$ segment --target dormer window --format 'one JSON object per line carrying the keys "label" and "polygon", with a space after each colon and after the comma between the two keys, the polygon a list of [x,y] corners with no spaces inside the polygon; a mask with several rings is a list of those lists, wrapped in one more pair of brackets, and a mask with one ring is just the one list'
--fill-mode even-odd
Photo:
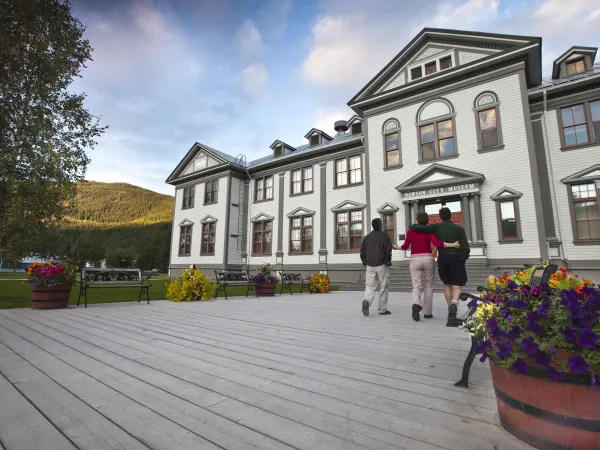
{"label": "dormer window", "polygon": [[356,134],[358,134],[362,132],[362,122],[359,122],[352,124],[351,131],[353,135]]}
{"label": "dormer window", "polygon": [[430,75],[436,73],[437,69],[436,61],[434,61],[425,65],[425,73],[426,75]]}
{"label": "dormer window", "polygon": [[313,146],[319,145],[320,141],[320,136],[317,134],[315,134],[310,137],[310,145]]}
{"label": "dormer window", "polygon": [[410,80],[408,81],[413,81],[425,77],[433,75],[441,71],[452,68],[454,64],[454,56],[445,52],[445,55],[432,60],[417,62],[417,65],[409,68]]}
{"label": "dormer window", "polygon": [[419,67],[413,68],[411,71],[411,79],[414,80],[422,77],[422,69],[419,65]]}
{"label": "dormer window", "polygon": [[570,76],[586,72],[585,61],[586,60],[582,57],[571,61],[566,62],[565,67],[566,65],[566,72],[567,76]]}
{"label": "dormer window", "polygon": [[448,69],[452,67],[452,60],[451,56],[446,56],[448,57],[441,58],[439,62],[440,64],[440,70],[443,70]]}
{"label": "dormer window", "polygon": [[279,157],[279,156],[283,155],[283,146],[281,145],[276,145],[274,149],[274,155],[275,157]]}

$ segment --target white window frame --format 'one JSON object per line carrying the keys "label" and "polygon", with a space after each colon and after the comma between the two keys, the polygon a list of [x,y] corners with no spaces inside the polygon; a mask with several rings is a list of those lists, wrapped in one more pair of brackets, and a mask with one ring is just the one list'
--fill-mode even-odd
{"label": "white window frame", "polygon": [[[456,67],[455,53],[454,49],[450,49],[450,50],[438,53],[430,58],[421,61],[408,67],[407,66],[408,77],[408,81],[410,82],[427,78],[428,75],[425,74],[425,65],[427,65],[434,61],[436,62],[436,73],[440,73],[440,60],[450,55],[452,63],[452,68]],[[422,75],[420,78],[412,79],[412,69],[416,68],[421,67]],[[449,70],[448,68],[443,70]]]}

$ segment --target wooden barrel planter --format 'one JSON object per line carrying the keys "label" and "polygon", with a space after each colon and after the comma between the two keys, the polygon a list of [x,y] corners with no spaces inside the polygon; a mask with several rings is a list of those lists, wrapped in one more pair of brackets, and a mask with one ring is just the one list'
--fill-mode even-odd
{"label": "wooden barrel planter", "polygon": [[591,377],[566,373],[564,381],[554,381],[546,378],[543,369],[534,365],[529,367],[526,375],[517,374],[490,362],[492,376],[501,424],[510,433],[519,439],[538,449],[549,450],[600,450],[600,389],[591,386]]}
{"label": "wooden barrel planter", "polygon": [[274,296],[275,294],[276,288],[276,284],[274,283],[259,283],[256,285],[256,289],[257,295],[262,296]]}
{"label": "wooden barrel planter", "polygon": [[31,294],[31,301],[32,309],[60,309],[67,308],[71,290],[71,286],[64,284],[65,285],[47,286],[31,286],[32,293]]}

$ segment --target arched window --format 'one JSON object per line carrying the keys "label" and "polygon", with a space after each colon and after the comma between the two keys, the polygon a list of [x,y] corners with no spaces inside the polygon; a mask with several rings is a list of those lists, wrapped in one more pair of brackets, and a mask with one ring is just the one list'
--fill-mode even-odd
{"label": "arched window", "polygon": [[457,155],[454,118],[455,114],[454,108],[448,100],[442,99],[436,99],[424,103],[419,109],[417,113],[417,119],[418,139],[420,147],[419,161],[424,162],[456,156]]}
{"label": "arched window", "polygon": [[477,131],[478,147],[478,151],[483,152],[501,149],[503,146],[500,122],[499,102],[498,97],[494,92],[486,91],[478,95],[475,100],[474,105],[475,116]]}
{"label": "arched window", "polygon": [[388,119],[383,126],[383,141],[385,168],[392,168],[401,167],[402,163],[401,153],[400,132],[400,123],[395,119]]}

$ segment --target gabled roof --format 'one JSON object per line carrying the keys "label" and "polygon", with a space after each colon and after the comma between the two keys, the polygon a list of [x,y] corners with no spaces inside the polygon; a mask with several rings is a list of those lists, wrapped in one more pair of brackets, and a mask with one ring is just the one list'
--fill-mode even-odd
{"label": "gabled roof", "polygon": [[311,129],[304,137],[308,139],[310,136],[316,133],[318,133],[320,134],[328,140],[330,141],[334,139],[326,133],[321,130],[315,128],[311,128]]}
{"label": "gabled roof", "polygon": [[553,64],[552,79],[558,79],[560,76],[560,66],[562,62],[568,59],[571,55],[576,54],[587,54],[591,56],[592,65],[594,63],[597,51],[597,47],[573,46],[570,48],[556,59]]}
{"label": "gabled roof", "polygon": [[281,145],[285,148],[290,149],[288,150],[295,151],[296,149],[296,148],[292,146],[287,144],[284,142],[279,140],[275,140],[270,146],[270,148],[274,150],[277,145]]}
{"label": "gabled roof", "polygon": [[569,176],[561,180],[564,184],[570,184],[582,182],[587,182],[596,180],[600,180],[600,164],[597,164]]}
{"label": "gabled roof", "polygon": [[491,199],[496,201],[516,199],[520,198],[523,194],[520,192],[505,186],[490,197]]}
{"label": "gabled roof", "polygon": [[349,129],[355,122],[363,122],[363,118],[356,114],[355,114],[347,121],[346,125]]}
{"label": "gabled roof", "polygon": [[220,163],[216,166],[208,167],[202,170],[214,170],[215,167],[223,167],[227,165],[234,165],[240,167],[242,167],[238,159],[227,154],[214,149],[206,145],[195,142],[188,152],[167,178],[165,182],[170,183],[179,178],[185,169],[194,159],[198,153],[203,152],[215,159]]}
{"label": "gabled roof", "polygon": [[[474,71],[479,70],[480,66],[489,62],[500,62],[508,58],[514,58],[526,54],[529,60],[526,69],[528,85],[533,87],[541,82],[541,38],[537,37],[521,36],[429,28],[425,28],[412,40],[371,80],[348,102],[349,106],[360,113],[361,109],[358,105],[367,101],[367,99],[379,100],[400,92],[408,91],[412,89],[420,89],[425,85],[444,81],[454,76],[461,76],[467,71]],[[427,44],[436,42],[449,44],[492,49],[497,51],[493,54],[469,63],[456,66],[383,92],[377,92],[384,85],[403,68],[408,61]]]}
{"label": "gabled roof", "polygon": [[464,183],[481,183],[486,179],[483,174],[435,163],[433,164],[396,187],[396,190],[402,193],[411,191],[417,188],[432,188],[446,185],[457,182]]}

